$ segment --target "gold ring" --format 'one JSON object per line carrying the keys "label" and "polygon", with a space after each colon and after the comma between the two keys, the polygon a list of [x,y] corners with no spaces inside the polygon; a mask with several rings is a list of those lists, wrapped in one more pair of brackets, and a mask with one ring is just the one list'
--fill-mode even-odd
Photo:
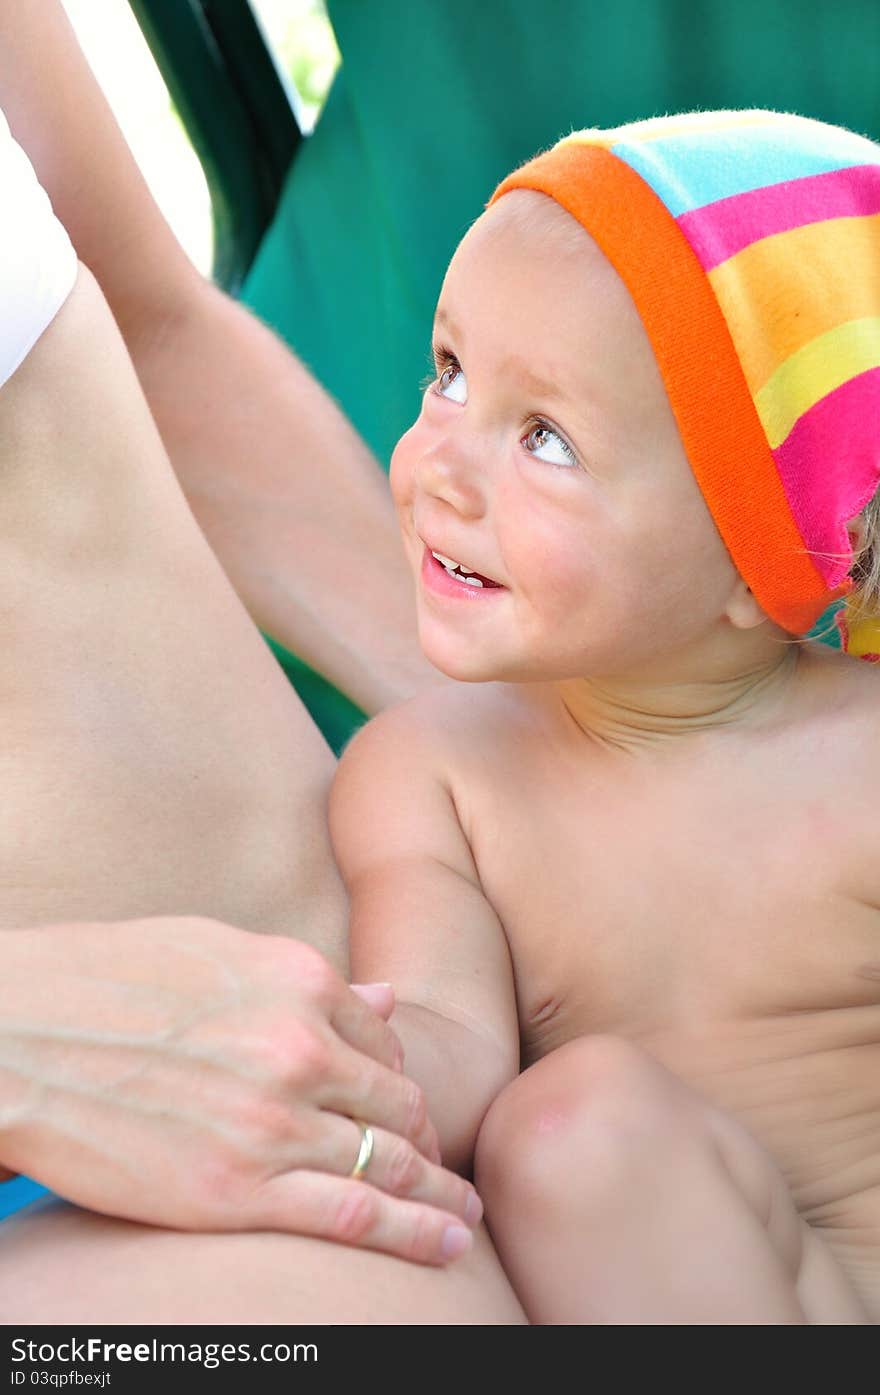
{"label": "gold ring", "polygon": [[359,1118],[353,1120],[361,1130],[361,1138],[359,1150],[355,1163],[349,1174],[349,1178],[356,1179],[363,1177],[368,1167],[373,1153],[374,1139],[372,1128]]}

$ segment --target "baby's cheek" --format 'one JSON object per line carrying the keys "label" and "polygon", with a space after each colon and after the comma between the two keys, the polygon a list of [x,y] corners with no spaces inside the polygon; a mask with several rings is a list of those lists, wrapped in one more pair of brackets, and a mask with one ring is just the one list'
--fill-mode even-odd
{"label": "baby's cheek", "polygon": [[400,438],[392,454],[389,472],[389,480],[393,500],[398,509],[410,506],[412,502],[413,486],[413,471],[415,455],[415,443],[412,439],[416,430],[414,426]]}
{"label": "baby's cheek", "polygon": [[591,600],[599,590],[613,583],[613,567],[603,558],[601,550],[578,530],[569,536],[557,530],[556,534],[544,540],[538,538],[533,561],[535,574],[541,577],[547,601],[560,616],[571,614],[574,608]]}

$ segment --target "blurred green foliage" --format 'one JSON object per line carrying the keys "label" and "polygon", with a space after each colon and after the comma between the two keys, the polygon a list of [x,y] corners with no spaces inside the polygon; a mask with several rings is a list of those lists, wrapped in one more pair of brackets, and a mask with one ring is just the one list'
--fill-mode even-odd
{"label": "blurred green foliage", "polygon": [[302,102],[308,129],[315,120],[325,99],[340,60],[340,56],[323,0],[250,0],[284,70],[290,78]]}

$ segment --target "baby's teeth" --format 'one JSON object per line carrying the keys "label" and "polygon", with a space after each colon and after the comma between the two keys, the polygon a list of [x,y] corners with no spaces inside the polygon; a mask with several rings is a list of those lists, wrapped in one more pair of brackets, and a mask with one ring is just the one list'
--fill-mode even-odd
{"label": "baby's teeth", "polygon": [[436,552],[432,552],[432,554],[445,568],[454,570],[458,564],[454,560]]}
{"label": "baby's teeth", "polygon": [[441,563],[448,572],[453,573],[457,571],[462,574],[461,579],[463,579],[469,584],[482,587],[483,583],[473,576],[473,569],[469,569],[458,563],[453,559],[447,557],[432,550],[432,556]]}

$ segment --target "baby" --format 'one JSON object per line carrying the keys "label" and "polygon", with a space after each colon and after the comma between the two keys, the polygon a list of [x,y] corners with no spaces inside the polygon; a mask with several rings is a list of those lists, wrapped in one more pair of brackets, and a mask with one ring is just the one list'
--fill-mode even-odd
{"label": "baby", "polygon": [[[453,256],[435,319],[435,376],[392,461],[392,487],[416,584],[421,643],[431,662],[460,683],[395,708],[371,722],[344,753],[331,798],[331,835],[352,902],[352,974],[392,981],[407,1072],[423,1086],[448,1165],[475,1175],[494,1240],[531,1321],[559,1323],[866,1323],[880,1319],[880,868],[876,813],[880,771],[880,670],[852,656],[876,657],[876,495],[880,478],[880,147],[847,131],[795,116],[751,111],[698,113],[571,135],[506,179]],[[847,654],[803,638],[845,596]]]}

